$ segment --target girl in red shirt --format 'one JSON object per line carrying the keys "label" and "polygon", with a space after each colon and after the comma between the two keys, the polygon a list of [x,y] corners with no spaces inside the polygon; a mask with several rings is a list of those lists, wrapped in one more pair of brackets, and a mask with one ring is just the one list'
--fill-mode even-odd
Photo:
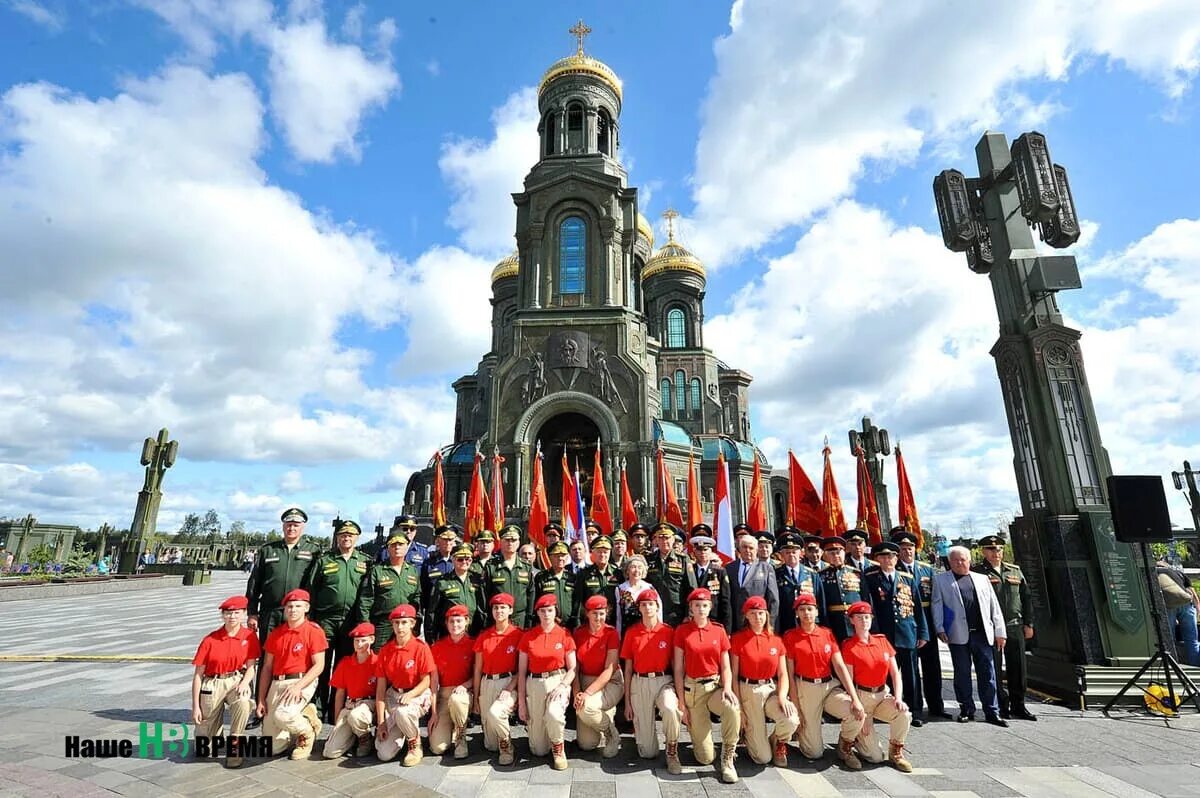
{"label": "girl in red shirt", "polygon": [[[244,735],[253,707],[253,689],[256,666],[260,651],[258,637],[244,625],[248,601],[245,596],[232,596],[220,605],[223,626],[207,635],[201,642],[192,663],[195,667],[192,682],[192,717],[197,735],[212,736],[220,734],[226,705],[230,710],[230,738]],[[235,768],[242,766],[242,757],[232,753],[226,757],[226,767]]]}
{"label": "girl in red shirt", "polygon": [[674,776],[683,773],[677,751],[681,726],[681,718],[678,696],[673,686],[671,674],[673,629],[661,620],[661,603],[657,590],[650,588],[639,594],[637,603],[642,619],[627,629],[621,644],[620,656],[623,662],[625,718],[633,724],[639,756],[650,760],[657,756],[658,742],[655,720],[656,709],[662,719],[668,772]]}
{"label": "girl in red shirt", "polygon": [[363,622],[349,631],[354,653],[339,660],[330,679],[330,686],[335,689],[334,704],[335,726],[326,742],[323,753],[326,759],[340,758],[357,738],[356,755],[362,757],[370,753],[372,738],[370,732],[374,719],[373,712],[377,681],[378,656],[373,652],[375,629],[372,623]]}
{"label": "girl in red shirt", "polygon": [[[898,771],[911,773],[912,765],[904,756],[904,742],[911,723],[911,714],[903,700],[901,675],[894,648],[884,635],[870,633],[873,617],[871,605],[865,602],[856,602],[847,609],[855,635],[842,643],[842,654],[865,712],[866,720],[856,742],[860,756],[872,762],[882,762],[884,758],[882,743],[874,733],[874,718],[888,723],[890,736],[887,759]],[[889,679],[893,692],[888,690]]]}
{"label": "girl in red shirt", "polygon": [[499,765],[512,765],[514,760],[510,728],[510,718],[516,706],[516,677],[519,645],[523,631],[510,622],[515,602],[512,594],[500,593],[490,599],[489,604],[494,623],[477,637],[474,644],[473,691],[475,712],[480,713],[486,751],[499,751]]}
{"label": "girl in red shirt", "polygon": [[[733,680],[737,684],[744,720],[743,726],[748,752],[755,763],[764,764],[771,759],[777,767],[787,767],[788,742],[798,725],[798,713],[790,698],[784,644],[773,632],[765,599],[755,595],[744,602],[741,612],[747,624],[731,640],[731,668]],[[769,739],[766,734],[767,721],[774,721],[773,733]]]}
{"label": "girl in red shirt", "polygon": [[538,598],[534,607],[539,624],[525,633],[519,644],[517,705],[520,719],[527,724],[530,752],[537,757],[552,753],[552,769],[565,770],[568,764],[565,755],[564,731],[566,724],[566,711],[570,698],[570,689],[576,674],[575,643],[570,633],[557,621],[557,599],[552,593]]}
{"label": "girl in red shirt", "polygon": [[676,629],[674,635],[674,681],[677,694],[682,696],[682,722],[688,725],[695,758],[699,764],[706,765],[714,761],[711,714],[718,714],[721,719],[722,748],[719,775],[723,783],[736,783],[738,779],[734,763],[741,722],[739,701],[733,690],[729,638],[723,626],[709,621],[712,606],[711,593],[707,588],[697,588],[688,595],[689,618]]}
{"label": "girl in red shirt", "polygon": [[412,636],[416,621],[416,610],[411,604],[400,604],[388,614],[393,630],[393,639],[379,650],[376,702],[377,731],[376,748],[380,760],[386,762],[395,758],[403,746],[407,750],[401,765],[407,767],[415,766],[422,761],[419,726],[421,717],[431,711],[436,711],[436,697],[430,689],[434,667],[431,653],[427,643]]}
{"label": "girl in red shirt", "polygon": [[466,735],[466,727],[471,706],[472,673],[474,660],[474,641],[466,634],[471,614],[467,606],[459,604],[451,607],[446,611],[445,624],[449,636],[442,637],[432,645],[431,650],[435,668],[430,690],[437,696],[438,712],[431,714],[428,726],[430,752],[440,756],[453,743],[455,759],[464,759],[469,755]]}
{"label": "girl in red shirt", "polygon": [[608,604],[606,596],[596,595],[587,599],[584,605],[585,624],[576,629],[573,635],[576,647],[578,674],[574,687],[574,705],[577,715],[577,744],[581,750],[590,751],[604,743],[603,757],[614,758],[620,750],[620,735],[615,723],[615,708],[624,693],[624,683],[618,661],[619,638],[616,629],[606,623]]}

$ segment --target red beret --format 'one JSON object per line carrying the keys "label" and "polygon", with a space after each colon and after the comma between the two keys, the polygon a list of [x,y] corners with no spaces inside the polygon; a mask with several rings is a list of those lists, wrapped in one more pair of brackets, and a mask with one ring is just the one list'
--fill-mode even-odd
{"label": "red beret", "polygon": [[513,596],[508,593],[501,593],[494,596],[490,599],[489,606],[493,607],[502,604],[509,606],[511,608],[515,606],[515,601]]}
{"label": "red beret", "polygon": [[600,610],[606,610],[608,607],[608,599],[603,595],[595,595],[590,597],[585,601],[584,608],[585,611]]}
{"label": "red beret", "polygon": [[688,604],[694,601],[711,601],[712,599],[711,591],[706,588],[696,588],[689,593],[687,600]]}
{"label": "red beret", "polygon": [[248,608],[248,600],[246,596],[242,595],[228,597],[220,606],[220,610],[243,610]]}
{"label": "red beret", "polygon": [[742,604],[742,615],[754,610],[767,610],[767,604],[764,597],[759,596],[751,596]]}
{"label": "red beret", "polygon": [[795,609],[805,605],[817,607],[816,596],[810,593],[801,593],[796,596],[793,606]]}
{"label": "red beret", "polygon": [[557,607],[557,600],[554,594],[547,594],[539,597],[536,601],[534,607],[535,611],[547,607]]}
{"label": "red beret", "polygon": [[459,604],[451,606],[446,612],[445,615],[446,618],[455,617],[461,617],[468,618],[470,613],[468,608],[464,605]]}
{"label": "red beret", "polygon": [[389,614],[389,620],[394,620],[407,618],[412,619],[416,619],[416,610],[411,604],[401,604],[394,608]]}
{"label": "red beret", "polygon": [[376,635],[375,634],[375,628],[373,624],[367,622],[363,622],[358,624],[350,630],[349,637],[352,638],[362,638]]}
{"label": "red beret", "polygon": [[851,604],[847,611],[848,615],[867,614],[873,614],[873,610],[871,605],[864,601],[859,601]]}
{"label": "red beret", "polygon": [[299,601],[310,602],[310,596],[308,592],[302,589],[296,589],[287,593],[282,599],[281,606],[294,601]]}
{"label": "red beret", "polygon": [[645,590],[638,595],[637,603],[652,602],[661,603],[659,595],[656,590],[651,588]]}

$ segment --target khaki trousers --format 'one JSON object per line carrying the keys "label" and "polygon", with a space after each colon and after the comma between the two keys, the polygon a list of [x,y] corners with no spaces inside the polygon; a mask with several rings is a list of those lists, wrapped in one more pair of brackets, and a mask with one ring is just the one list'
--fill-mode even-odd
{"label": "khaki trousers", "polygon": [[630,687],[630,702],[634,720],[634,731],[639,754],[643,758],[656,758],[659,749],[655,720],[656,709],[661,717],[666,744],[678,743],[681,727],[681,714],[671,675],[644,677],[634,674]]}
{"label": "khaki trousers", "polygon": [[[600,734],[619,735],[615,725],[615,708],[623,696],[623,671],[614,670],[613,676],[601,690],[585,699],[583,707],[577,711],[576,742],[580,749],[586,751],[594,750],[600,745]],[[581,687],[585,690],[595,681],[597,677],[581,675]]]}
{"label": "khaki trousers", "polygon": [[441,687],[438,695],[437,722],[428,734],[430,751],[434,755],[441,755],[448,749],[452,741],[454,729],[460,726],[466,726],[470,709],[471,695],[467,685]]}
{"label": "khaki trousers", "polygon": [[[839,734],[841,739],[856,739],[871,723],[871,717],[868,710],[865,721],[859,721],[854,718],[852,712],[852,702],[849,695],[842,689],[838,683],[834,682],[837,687],[829,692],[824,701],[823,708],[825,712],[841,721]],[[823,745],[820,741],[819,719],[820,715],[819,710],[817,714],[818,719],[817,730],[815,739],[818,745],[816,752],[810,755],[807,751],[801,751],[810,758],[819,758],[823,752]],[[819,687],[825,688],[826,685],[810,685],[803,682],[800,689]],[[859,697],[866,708],[865,696],[870,694],[860,692]]]}
{"label": "khaki trousers", "polygon": [[695,760],[702,765],[711,764],[715,757],[712,735],[711,715],[716,714],[720,716],[723,750],[733,750],[737,743],[741,726],[741,713],[736,705],[725,701],[722,695],[720,679],[698,680],[686,678],[684,699],[689,711],[689,729]]}
{"label": "khaki trousers", "polygon": [[358,737],[369,733],[374,721],[374,697],[369,697],[346,702],[336,721],[333,729],[324,746],[324,757],[330,759],[340,758],[351,746],[356,744]]}
{"label": "khaki trousers", "polygon": [[890,742],[902,744],[905,740],[911,723],[911,711],[899,712],[891,699],[890,689],[875,693],[860,691],[859,696],[866,714],[866,720],[858,737],[857,748],[860,756],[868,761],[878,763],[887,759],[887,751],[883,743],[875,733],[873,720],[879,720],[889,724]]}
{"label": "khaki trousers", "polygon": [[251,684],[250,695],[242,700],[237,697],[236,689],[242,678],[241,673],[222,678],[206,677],[201,680],[199,704],[203,717],[201,723],[195,725],[195,733],[199,736],[216,736],[222,732],[225,707],[228,706],[230,711],[230,736],[244,735],[253,707],[254,686]]}
{"label": "khaki trousers", "polygon": [[510,718],[516,707],[516,692],[504,689],[513,678],[509,676],[498,678],[483,676],[481,680],[479,700],[484,741],[486,750],[494,752],[499,750],[498,740],[511,738]]}
{"label": "khaki trousers", "polygon": [[862,723],[852,716],[850,698],[840,687],[840,683],[832,678],[819,684],[805,681],[798,676],[794,681],[797,707],[800,715],[799,746],[802,755],[812,760],[823,757],[825,747],[822,737],[822,712],[827,713],[841,721],[840,737],[851,740],[855,739],[861,730]]}
{"label": "khaki trousers", "polygon": [[766,725],[768,721],[774,722],[773,737],[788,741],[798,726],[798,713],[792,701],[781,702],[776,692],[775,682],[759,685],[739,682],[738,694],[745,722],[743,728],[748,752],[752,760],[758,764],[765,764],[773,760],[772,744],[768,738]]}
{"label": "khaki trousers", "polygon": [[271,681],[266,702],[266,713],[262,726],[263,734],[273,738],[273,750],[275,754],[285,753],[293,744],[293,736],[313,734],[313,728],[307,719],[302,716],[302,712],[315,693],[317,685],[315,681],[303,690],[301,701],[286,704],[282,702],[282,693],[298,679]]}
{"label": "khaki trousers", "polygon": [[376,739],[376,751],[380,760],[386,762],[395,758],[401,749],[405,747],[408,739],[420,737],[419,723],[422,717],[429,712],[431,701],[431,694],[428,689],[407,704],[401,705],[399,701],[405,691],[389,687],[386,693],[386,713],[384,721],[387,729],[387,738],[383,740]]}
{"label": "khaki trousers", "polygon": [[[570,684],[563,681],[564,673],[538,678],[528,676],[526,684],[526,700],[528,712],[527,732],[531,755],[543,756],[549,753],[552,745],[562,743],[566,722],[566,711],[570,701]],[[562,690],[555,699],[551,701],[551,695],[565,683],[567,689]]]}

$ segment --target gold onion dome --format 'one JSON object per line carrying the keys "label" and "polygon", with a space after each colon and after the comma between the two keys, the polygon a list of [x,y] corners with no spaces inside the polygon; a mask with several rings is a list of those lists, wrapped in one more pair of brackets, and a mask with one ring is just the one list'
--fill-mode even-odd
{"label": "gold onion dome", "polygon": [[646,217],[639,212],[637,216],[636,228],[638,235],[646,239],[651,250],[653,249],[654,241],[654,236],[653,229]]}
{"label": "gold onion dome", "polygon": [[576,53],[558,60],[545,72],[539,85],[538,94],[541,95],[553,81],[561,77],[572,75],[592,75],[608,85],[615,93],[619,101],[623,99],[622,82],[611,68],[599,60],[584,54],[583,47],[583,38],[592,31],[580,21],[569,31],[579,40]]}
{"label": "gold onion dome", "polygon": [[519,271],[519,256],[517,251],[515,251],[497,263],[493,270],[491,278],[493,283],[505,278],[517,276]]}
{"label": "gold onion dome", "polygon": [[658,274],[673,271],[683,271],[695,273],[702,278],[706,278],[706,271],[700,260],[674,239],[673,221],[679,215],[671,209],[662,215],[668,220],[668,240],[664,246],[652,255],[642,269],[642,280],[646,280]]}

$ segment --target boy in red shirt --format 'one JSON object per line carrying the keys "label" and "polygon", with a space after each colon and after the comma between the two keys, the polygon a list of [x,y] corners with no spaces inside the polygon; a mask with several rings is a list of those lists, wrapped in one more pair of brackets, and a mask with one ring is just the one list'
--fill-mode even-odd
{"label": "boy in red shirt", "polygon": [[[430,752],[440,756],[453,744],[455,759],[464,759],[469,755],[466,730],[471,704],[471,688],[474,659],[474,641],[467,634],[471,614],[467,606],[458,603],[446,611],[445,626],[450,635],[439,638],[431,647],[434,669],[431,690],[437,697],[438,712],[431,714],[428,726]],[[435,623],[431,617],[428,623]]]}
{"label": "boy in red shirt", "polygon": [[316,708],[310,702],[316,690],[317,681],[323,669],[328,646],[325,634],[318,625],[307,620],[306,615],[310,605],[307,591],[296,589],[285,595],[282,604],[285,623],[274,628],[268,636],[264,647],[265,655],[259,683],[257,712],[263,719],[263,733],[274,738],[273,749],[276,753],[285,751],[295,743],[291,758],[295,760],[309,759],[314,742],[322,727]]}
{"label": "boy in red shirt", "polygon": [[324,747],[324,757],[332,759],[340,758],[348,749],[353,741],[357,740],[355,756],[364,757],[372,751],[370,730],[373,723],[373,701],[376,693],[378,656],[372,651],[375,630],[373,624],[365,622],[357,625],[350,632],[354,655],[340,659],[330,680],[330,686],[335,689],[333,705],[335,726]]}
{"label": "boy in red shirt", "polygon": [[[192,682],[192,716],[198,736],[215,736],[221,733],[225,706],[230,708],[230,737],[243,736],[253,708],[252,700],[255,669],[260,652],[257,636],[244,626],[248,601],[245,596],[234,596],[220,604],[223,626],[207,635],[201,642],[192,663],[195,667]],[[226,767],[235,768],[242,766],[242,757],[231,752],[226,759]]]}
{"label": "boy in red shirt", "polygon": [[387,762],[395,758],[403,745],[408,750],[401,764],[407,767],[415,766],[422,761],[419,726],[421,718],[430,711],[436,711],[436,697],[430,691],[434,666],[430,650],[426,642],[412,637],[416,621],[416,610],[411,604],[400,604],[388,615],[394,631],[393,639],[379,650],[377,666],[376,711],[376,749],[381,761]]}

